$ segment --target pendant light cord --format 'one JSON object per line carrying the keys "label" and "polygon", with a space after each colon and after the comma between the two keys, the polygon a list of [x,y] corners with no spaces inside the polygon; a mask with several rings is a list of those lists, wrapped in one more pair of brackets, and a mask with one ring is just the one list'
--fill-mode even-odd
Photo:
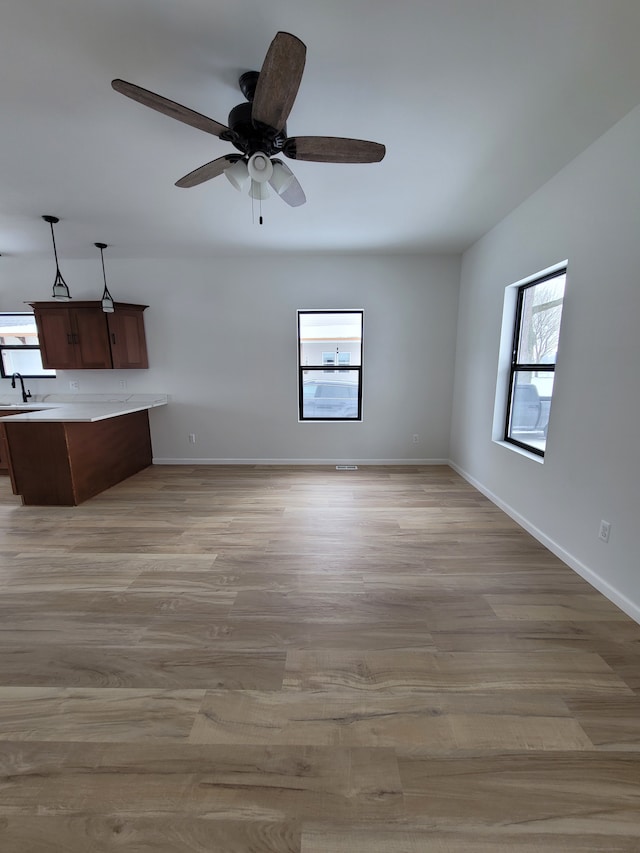
{"label": "pendant light cord", "polygon": [[100,251],[103,275],[104,287],[102,298],[102,303],[103,311],[110,314],[114,309],[114,302],[107,285],[103,249],[107,248],[107,244],[99,243],[94,244]]}
{"label": "pendant light cord", "polygon": [[56,263],[56,273],[57,271],[56,281],[58,277],[62,277],[60,272],[55,239],[53,226],[53,222],[49,222],[50,226],[54,251],[54,255]]}
{"label": "pendant light cord", "polygon": [[101,259],[102,263],[103,275],[105,290],[108,294],[108,290],[106,280],[106,275],[104,262],[103,249],[104,248],[100,247]]}

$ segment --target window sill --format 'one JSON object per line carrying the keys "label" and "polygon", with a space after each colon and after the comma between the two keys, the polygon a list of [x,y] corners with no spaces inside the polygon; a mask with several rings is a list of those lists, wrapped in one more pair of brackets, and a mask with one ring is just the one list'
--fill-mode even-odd
{"label": "window sill", "polygon": [[529,451],[516,445],[506,441],[493,439],[493,443],[519,455],[529,459],[540,464],[544,464],[544,457]]}

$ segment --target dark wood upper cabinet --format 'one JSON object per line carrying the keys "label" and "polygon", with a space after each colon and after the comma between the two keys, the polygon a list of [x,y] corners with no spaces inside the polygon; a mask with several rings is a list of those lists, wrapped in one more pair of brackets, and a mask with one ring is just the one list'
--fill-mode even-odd
{"label": "dark wood upper cabinet", "polygon": [[129,306],[121,304],[115,308],[114,312],[106,315],[108,327],[112,362],[114,368],[144,369],[148,367],[148,362],[143,314],[144,306]]}
{"label": "dark wood upper cabinet", "polygon": [[113,313],[103,313],[100,302],[84,301],[73,303],[32,302],[39,337],[43,366],[50,369],[123,369],[148,368],[143,312],[147,306],[115,302]]}
{"label": "dark wood upper cabinet", "polygon": [[49,308],[43,306],[37,309],[34,303],[33,305],[42,357],[43,366],[47,368],[72,369],[77,366],[78,358],[77,348],[73,345],[74,335],[71,312],[67,309]]}

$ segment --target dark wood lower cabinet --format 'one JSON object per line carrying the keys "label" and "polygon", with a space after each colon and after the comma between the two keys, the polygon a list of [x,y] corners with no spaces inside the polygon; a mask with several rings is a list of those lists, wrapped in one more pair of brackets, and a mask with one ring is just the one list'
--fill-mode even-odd
{"label": "dark wood lower cabinet", "polygon": [[[8,453],[4,424],[0,422],[0,474],[7,473],[9,468]],[[6,409],[0,408],[0,417],[5,417],[25,413],[32,411],[27,409],[23,410],[12,408]]]}
{"label": "dark wood lower cabinet", "polygon": [[24,505],[77,505],[151,465],[152,455],[148,411],[141,411],[90,423],[67,422],[57,423],[13,423],[8,421],[4,423],[14,493],[20,495]]}
{"label": "dark wood lower cabinet", "polygon": [[8,472],[8,450],[6,442],[6,438],[4,429],[4,425],[0,425],[0,473]]}

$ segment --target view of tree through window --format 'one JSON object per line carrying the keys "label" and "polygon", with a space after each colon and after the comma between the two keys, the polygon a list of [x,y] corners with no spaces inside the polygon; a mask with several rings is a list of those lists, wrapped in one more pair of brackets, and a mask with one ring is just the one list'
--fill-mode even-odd
{"label": "view of tree through window", "polygon": [[505,435],[506,440],[543,456],[546,448],[547,434],[553,389],[566,277],[566,270],[562,270],[521,286],[518,290]]}
{"label": "view of tree through window", "polygon": [[363,311],[298,311],[299,393],[299,420],[361,420],[362,404],[361,384]]}

